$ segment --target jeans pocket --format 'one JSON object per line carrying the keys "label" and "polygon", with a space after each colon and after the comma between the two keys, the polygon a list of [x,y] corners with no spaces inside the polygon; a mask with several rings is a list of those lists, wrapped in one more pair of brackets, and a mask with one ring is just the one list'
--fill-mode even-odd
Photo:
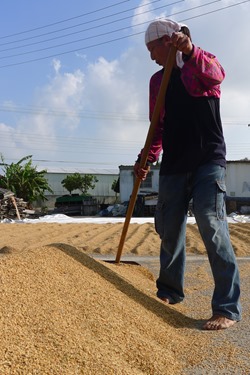
{"label": "jeans pocket", "polygon": [[155,229],[156,231],[162,240],[164,233],[164,215],[163,213],[164,205],[163,203],[158,201],[157,206],[156,204],[155,217]]}
{"label": "jeans pocket", "polygon": [[226,216],[226,209],[225,205],[226,193],[226,186],[225,181],[220,181],[218,180],[216,181],[217,185],[216,204],[216,208],[217,218],[220,220],[225,220]]}

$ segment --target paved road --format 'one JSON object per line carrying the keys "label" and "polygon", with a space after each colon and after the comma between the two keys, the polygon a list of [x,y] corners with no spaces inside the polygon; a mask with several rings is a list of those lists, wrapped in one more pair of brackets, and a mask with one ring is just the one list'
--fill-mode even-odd
{"label": "paved road", "polygon": [[[250,375],[250,257],[245,258],[239,258],[237,259],[239,266],[241,277],[241,291],[242,297],[243,317],[242,321],[231,329],[225,330],[222,335],[216,333],[213,337],[216,346],[223,345],[223,341],[233,342],[240,350],[240,356],[239,361],[248,364],[245,371],[232,369],[232,372],[227,368],[223,374],[228,375]],[[187,256],[186,269],[186,275],[188,276],[195,275],[195,269],[200,266],[203,266],[206,270],[207,274],[211,275],[210,266],[206,257],[202,256]],[[222,372],[218,373],[217,367],[217,363],[213,363],[213,359],[208,354],[209,363],[203,363],[196,369],[187,370],[184,375],[215,375],[222,374]],[[148,258],[149,259],[138,259],[137,262],[149,269],[157,278],[159,270],[159,260],[156,258],[152,259]],[[201,291],[197,287],[197,295],[194,302],[187,294],[186,299],[187,304],[191,304],[199,303],[199,293],[212,295],[212,288],[210,283],[210,287]],[[185,284],[186,288],[193,287],[195,283],[198,286],[199,280],[194,277],[185,277]],[[199,319],[199,316],[195,316],[195,307],[192,309],[193,317]]]}
{"label": "paved road", "polygon": [[[220,350],[224,342],[232,343],[234,347],[238,348],[240,353],[237,358],[239,362],[245,364],[245,370],[239,370],[235,364],[233,369],[226,367],[225,372],[218,372],[217,363],[213,363],[213,358],[208,354],[208,360],[200,364],[198,368],[186,369],[185,375],[250,375],[250,257],[237,258],[241,276],[241,289],[242,297],[243,317],[242,321],[235,326],[227,330],[224,330],[222,335],[218,333],[209,333],[209,339],[214,341],[214,346]],[[212,280],[211,276],[211,272],[208,260],[206,256],[197,256],[187,255],[185,278],[185,289],[194,291],[191,297],[187,291],[185,301],[186,306],[190,306],[189,312],[193,318],[199,320],[200,309],[197,310],[196,306],[200,304],[203,295],[203,301],[205,295],[211,298],[213,290],[213,283],[209,282],[205,288],[199,288],[200,279],[198,275],[197,269],[201,268],[204,275]],[[158,277],[159,267],[159,261],[158,257],[148,256],[149,257],[131,256],[123,256],[120,261],[135,262],[150,270],[156,279]],[[96,256],[101,259],[106,260],[110,259],[114,261],[114,256],[107,257],[103,259],[103,256]]]}

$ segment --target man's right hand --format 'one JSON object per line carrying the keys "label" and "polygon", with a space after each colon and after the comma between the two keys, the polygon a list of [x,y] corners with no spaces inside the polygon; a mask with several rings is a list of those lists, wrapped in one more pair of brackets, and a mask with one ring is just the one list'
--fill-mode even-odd
{"label": "man's right hand", "polygon": [[135,176],[139,178],[141,180],[145,180],[149,171],[150,171],[150,166],[146,166],[145,168],[141,168],[139,163],[137,161],[134,165],[134,170]]}

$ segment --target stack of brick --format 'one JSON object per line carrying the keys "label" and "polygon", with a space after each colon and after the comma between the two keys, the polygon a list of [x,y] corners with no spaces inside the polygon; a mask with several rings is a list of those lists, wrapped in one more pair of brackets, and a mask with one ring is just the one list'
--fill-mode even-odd
{"label": "stack of brick", "polygon": [[23,201],[23,199],[17,198],[15,198],[14,193],[8,190],[1,188],[0,189],[0,220],[9,219],[15,220],[16,219],[22,219],[28,216],[29,216],[29,214],[27,210],[27,202]]}

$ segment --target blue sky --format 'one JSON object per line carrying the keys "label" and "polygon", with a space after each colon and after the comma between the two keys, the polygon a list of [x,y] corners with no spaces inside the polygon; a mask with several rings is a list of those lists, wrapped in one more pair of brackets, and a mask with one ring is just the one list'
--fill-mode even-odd
{"label": "blue sky", "polygon": [[191,30],[194,44],[216,55],[226,71],[226,78],[222,85],[221,111],[227,145],[227,160],[250,159],[250,70],[250,45],[248,41],[250,12],[250,1],[234,0],[200,0],[166,1],[162,0],[124,1],[113,0],[85,2],[78,0],[71,1],[45,0],[38,2],[30,0],[12,0],[1,4],[0,25],[0,117],[1,151],[6,162],[14,162],[27,155],[32,155],[34,164],[45,168],[70,166],[75,167],[116,168],[120,165],[133,165],[139,150],[143,147],[148,129],[148,82],[152,74],[159,69],[150,59],[144,43],[144,32],[149,22],[158,17],[166,17],[185,22]]}

